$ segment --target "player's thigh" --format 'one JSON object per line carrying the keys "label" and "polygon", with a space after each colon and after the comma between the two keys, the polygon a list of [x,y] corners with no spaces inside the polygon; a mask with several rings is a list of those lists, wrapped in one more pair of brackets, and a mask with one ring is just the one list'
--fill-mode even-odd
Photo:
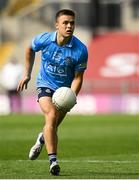
{"label": "player's thigh", "polygon": [[57,125],[56,124],[57,128],[63,120],[66,115],[66,113],[61,111],[57,111],[55,106],[52,102],[52,101],[51,97],[43,96],[45,97],[41,97],[39,100],[39,103],[42,111],[44,114],[47,120],[48,118],[49,120],[48,116],[52,118],[49,119],[53,119],[56,123]]}
{"label": "player's thigh", "polygon": [[46,96],[39,98],[39,104],[41,109],[43,113],[47,115],[47,114],[51,112],[55,113],[55,107],[53,103],[52,102],[52,98],[47,96]]}

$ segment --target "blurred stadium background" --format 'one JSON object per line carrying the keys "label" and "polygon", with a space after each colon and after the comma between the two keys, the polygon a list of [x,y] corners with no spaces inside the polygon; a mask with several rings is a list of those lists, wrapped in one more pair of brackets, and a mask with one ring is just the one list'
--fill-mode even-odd
{"label": "blurred stadium background", "polygon": [[[60,161],[61,171],[60,179],[139,179],[139,145],[138,141],[139,133],[138,127],[139,123],[139,24],[139,0],[0,0],[0,79],[4,65],[8,63],[10,59],[16,58],[23,66],[25,61],[25,50],[34,36],[39,33],[46,31],[54,31],[54,16],[56,11],[62,8],[71,8],[77,12],[77,22],[75,34],[78,37],[85,43],[89,51],[88,69],[85,73],[85,77],[83,87],[78,97],[78,103],[70,112],[72,115],[67,116],[58,133],[60,138],[58,157]],[[38,132],[42,130],[42,123],[44,120],[37,102],[37,96],[35,88],[35,81],[39,66],[40,59],[40,54],[37,54],[32,76],[32,80],[29,84],[27,91],[22,92],[21,111],[19,113],[16,98],[12,99],[14,107],[11,116],[10,102],[5,88],[0,83],[0,179],[52,179],[48,172],[49,164],[45,150],[41,154],[37,161],[33,162],[28,160],[28,152],[34,141]],[[9,73],[8,79],[10,84],[11,77]]]}
{"label": "blurred stadium background", "polygon": [[[25,56],[25,50],[34,36],[39,33],[46,31],[54,31],[54,16],[56,11],[62,8],[71,8],[76,11],[77,15],[76,29],[75,34],[78,37],[87,45],[89,52],[89,58],[88,69],[85,74],[85,78],[82,90],[78,98],[78,104],[72,109],[71,113],[77,114],[118,113],[139,114],[139,33],[139,0],[56,0],[0,0],[0,72],[3,67],[12,57],[16,57],[21,64],[24,64]],[[29,85],[28,90],[22,93],[22,113],[39,113],[40,110],[36,101],[35,80],[39,65],[39,59],[40,55],[38,55],[33,71],[32,80]],[[8,99],[4,88],[0,84],[0,114],[6,114],[10,113],[9,99]]]}

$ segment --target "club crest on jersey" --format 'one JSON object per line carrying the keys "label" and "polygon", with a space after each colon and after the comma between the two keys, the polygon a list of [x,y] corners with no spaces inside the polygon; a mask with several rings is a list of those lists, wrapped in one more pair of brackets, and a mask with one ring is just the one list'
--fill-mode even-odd
{"label": "club crest on jersey", "polygon": [[65,61],[67,65],[72,65],[72,58],[70,57],[65,57]]}

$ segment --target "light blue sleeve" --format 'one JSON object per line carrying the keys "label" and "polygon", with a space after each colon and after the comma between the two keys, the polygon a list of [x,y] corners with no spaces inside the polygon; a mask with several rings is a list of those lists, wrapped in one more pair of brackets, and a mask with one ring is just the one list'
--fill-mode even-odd
{"label": "light blue sleeve", "polygon": [[37,52],[41,50],[44,46],[45,45],[48,38],[48,33],[42,33],[34,37],[32,41],[31,46],[33,50],[33,51]]}
{"label": "light blue sleeve", "polygon": [[82,50],[79,62],[76,66],[75,69],[75,71],[84,71],[87,67],[88,56],[88,52],[86,46],[84,46]]}

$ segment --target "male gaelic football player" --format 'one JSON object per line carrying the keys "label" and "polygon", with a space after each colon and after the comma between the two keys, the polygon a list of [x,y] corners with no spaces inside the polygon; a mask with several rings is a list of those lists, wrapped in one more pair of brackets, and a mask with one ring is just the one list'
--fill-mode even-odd
{"label": "male gaelic football player", "polygon": [[56,17],[55,22],[56,32],[47,32],[37,35],[32,41],[31,45],[27,48],[26,53],[25,73],[18,86],[17,89],[19,92],[27,88],[28,83],[31,78],[31,74],[35,58],[35,52],[41,51],[42,55],[41,58],[41,65],[39,73],[37,77],[37,81],[38,101],[41,109],[44,114],[45,118],[45,124],[42,132],[38,136],[36,142],[29,152],[29,159],[34,160],[38,157],[44,144],[45,144],[48,155],[50,162],[50,173],[53,175],[59,175],[60,171],[60,167],[57,158],[57,143],[58,145],[57,129],[60,124],[65,117],[66,113],[61,111],[58,111],[52,102],[52,96],[56,89],[63,86],[69,87],[78,95],[82,85],[84,72],[87,66],[88,53],[85,45],[77,38],[73,34],[75,26],[75,14],[73,10],[67,9],[62,9],[56,13]]}

